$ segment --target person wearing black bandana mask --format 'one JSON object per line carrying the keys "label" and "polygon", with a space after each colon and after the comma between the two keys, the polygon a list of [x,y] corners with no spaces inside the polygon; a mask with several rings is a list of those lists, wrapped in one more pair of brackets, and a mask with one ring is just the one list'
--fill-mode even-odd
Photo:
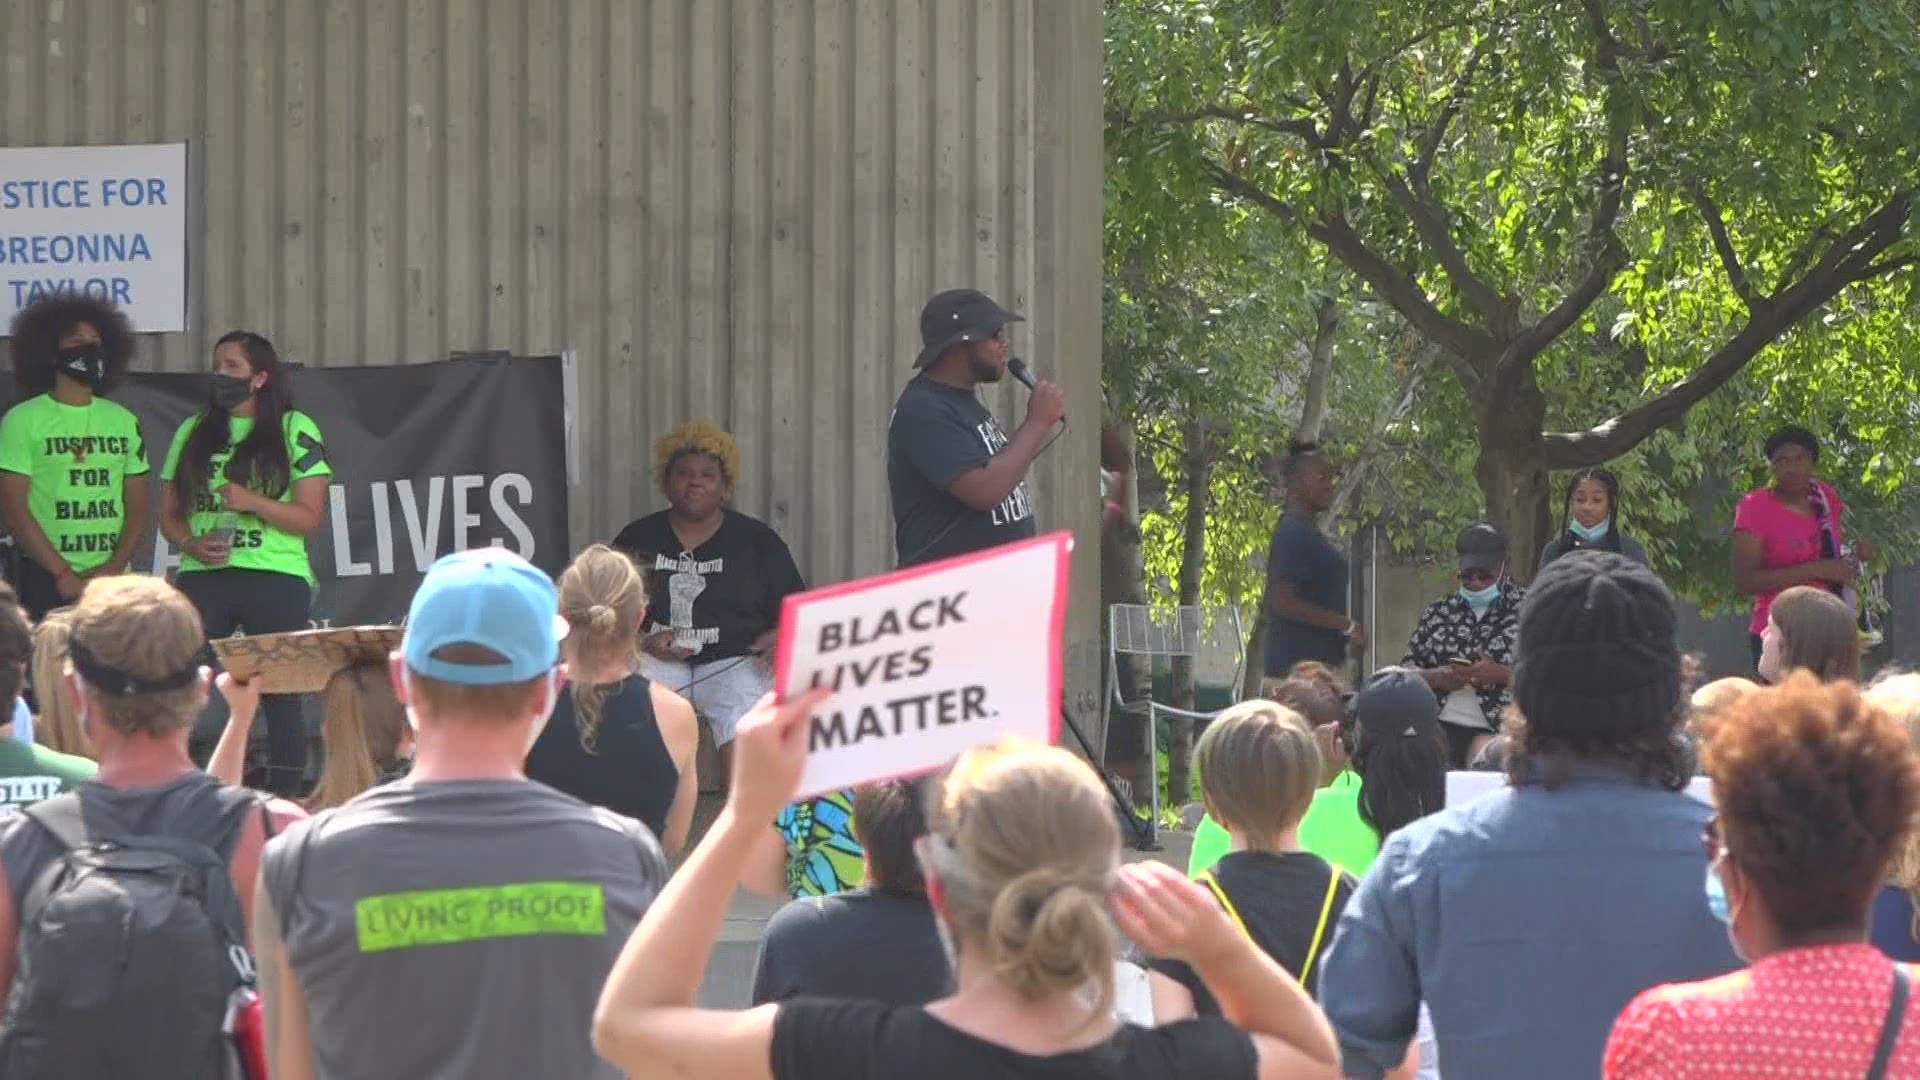
{"label": "person wearing black bandana mask", "polygon": [[107,397],[129,364],[134,338],[126,316],[111,304],[89,297],[61,295],[22,308],[13,321],[11,351],[19,399],[0,422],[0,513],[20,555],[12,576],[21,601],[33,621],[78,598],[88,579],[124,573],[147,519],[149,465],[135,414]]}
{"label": "person wearing black bandana mask", "polygon": [[[271,342],[255,332],[233,331],[220,338],[215,347],[208,405],[175,432],[163,469],[161,527],[164,537],[183,552],[177,586],[195,603],[211,639],[235,633],[266,634],[308,629],[313,578],[305,538],[321,525],[331,469],[317,424],[293,407],[286,372]],[[249,780],[280,795],[298,795],[305,784],[306,736],[297,698],[272,694],[262,707],[267,729],[267,772]]]}

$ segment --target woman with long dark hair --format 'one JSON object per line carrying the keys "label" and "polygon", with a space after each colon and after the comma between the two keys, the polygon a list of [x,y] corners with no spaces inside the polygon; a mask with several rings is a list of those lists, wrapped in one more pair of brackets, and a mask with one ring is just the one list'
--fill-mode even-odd
{"label": "woman with long dark hair", "polygon": [[14,578],[20,601],[33,621],[78,598],[87,579],[124,573],[147,520],[149,466],[135,414],[108,398],[129,363],[135,340],[129,320],[116,306],[92,297],[61,294],[21,308],[11,324],[11,352],[18,399],[0,422],[0,513],[21,555]]}
{"label": "woman with long dark hair", "polygon": [[[293,407],[287,374],[271,342],[257,333],[233,330],[216,342],[208,405],[175,432],[163,471],[162,532],[183,553],[177,584],[198,609],[210,639],[229,636],[238,628],[251,635],[307,629],[313,581],[305,537],[320,526],[331,468],[316,423]],[[268,767],[257,787],[290,797],[301,793],[306,765],[306,737],[297,698],[274,694],[266,699]]]}
{"label": "woman with long dark hair", "polygon": [[1574,474],[1567,488],[1560,531],[1543,549],[1540,562],[1542,568],[1569,551],[1589,549],[1615,552],[1642,565],[1647,565],[1646,555],[1640,544],[1622,531],[1619,518],[1620,485],[1616,476],[1607,469],[1595,467]]}

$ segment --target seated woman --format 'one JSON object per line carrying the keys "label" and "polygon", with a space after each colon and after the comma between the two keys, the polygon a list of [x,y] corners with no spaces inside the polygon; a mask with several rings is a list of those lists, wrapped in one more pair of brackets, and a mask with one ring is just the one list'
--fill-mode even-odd
{"label": "seated woman", "polygon": [[723,785],[731,773],[731,742],[736,722],[769,688],[771,651],[784,597],[806,588],[788,545],[769,525],[728,506],[739,472],[739,452],[732,437],[708,421],[681,424],[658,440],[654,448],[655,478],[670,507],[630,523],[616,536],[613,547],[632,556],[646,576],[650,600],[642,643],[641,674],[686,698],[712,731]]}
{"label": "seated woman", "polygon": [[[329,674],[321,691],[323,759],[314,791],[299,804],[312,813],[342,805],[370,789],[405,776],[412,763],[413,731],[393,687],[386,658],[371,653],[343,664]],[[209,774],[229,785],[241,785],[248,740],[261,704],[261,679],[242,683],[223,671],[214,683],[229,707],[229,718],[206,768]]]}
{"label": "seated woman", "polygon": [[1701,982],[1658,986],[1636,997],[1616,1021],[1605,1053],[1604,1071],[1609,1080],[1664,1077],[1742,1078],[1766,1075],[1812,1078],[1920,1076],[1920,993],[1912,993],[1914,974],[1867,944],[1869,908],[1920,809],[1920,765],[1901,725],[1846,683],[1822,684],[1809,674],[1795,673],[1779,688],[1757,691],[1704,719],[1704,770],[1713,783],[1717,812],[1702,838],[1709,860],[1703,903],[1727,925],[1731,941],[1750,968]]}
{"label": "seated woman", "polygon": [[1619,520],[1620,485],[1613,472],[1603,468],[1590,468],[1575,475],[1569,483],[1560,533],[1544,547],[1540,560],[1541,569],[1569,551],[1588,549],[1610,551],[1624,556],[1642,565],[1647,563],[1646,553],[1639,543],[1622,531]]}
{"label": "seated woman", "polygon": [[[739,774],[719,821],[649,909],[616,963],[594,1015],[593,1044],[606,1060],[638,1077],[699,1075],[744,1080],[824,1080],[829,1077],[1010,1078],[1240,1079],[1338,1076],[1338,1052],[1330,1028],[1298,984],[1236,929],[1205,889],[1159,863],[1119,866],[1119,831],[1104,789],[1088,765],[1064,750],[1011,740],[962,754],[930,803],[930,835],[919,845],[931,902],[952,949],[957,986],[951,995],[924,1007],[827,1000],[792,1001],[743,1012],[697,1008],[696,993],[733,891],[767,821],[794,793],[807,756],[807,717],[830,693],[817,689],[779,707],[766,702],[740,725]],[[1114,1018],[1115,923],[1146,952],[1188,962],[1222,1006],[1223,1015],[1147,1030]]]}
{"label": "seated woman", "polygon": [[1810,587],[1796,587],[1783,591],[1771,604],[1762,636],[1758,667],[1759,675],[1770,683],[1778,683],[1793,670],[1807,670],[1823,681],[1845,680],[1858,681],[1861,669],[1861,645],[1854,612],[1829,590]]}
{"label": "seated woman", "polygon": [[1735,510],[1732,570],[1734,587],[1755,597],[1749,631],[1756,666],[1759,661],[1770,608],[1782,591],[1800,585],[1836,592],[1846,591],[1859,573],[1859,563],[1873,559],[1873,544],[1859,537],[1848,547],[1843,529],[1846,507],[1835,490],[1815,474],[1820,452],[1818,439],[1803,429],[1788,427],[1774,433],[1764,447],[1773,476],[1772,484],[1745,494]]}
{"label": "seated woman", "polygon": [[638,635],[647,604],[640,574],[629,558],[602,544],[584,550],[559,579],[559,611],[570,627],[562,646],[569,668],[569,692],[562,696],[526,759],[527,776],[587,802],[639,820],[651,829],[668,855],[677,854],[686,841],[698,792],[695,757],[699,735],[693,709],[684,698],[638,673]]}

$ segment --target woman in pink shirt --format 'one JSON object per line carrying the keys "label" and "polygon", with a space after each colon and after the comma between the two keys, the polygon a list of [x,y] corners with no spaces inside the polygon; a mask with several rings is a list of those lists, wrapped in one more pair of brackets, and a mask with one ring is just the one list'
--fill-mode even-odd
{"label": "woman in pink shirt", "polygon": [[1766,1076],[1811,1080],[1920,1077],[1920,972],[1892,962],[1868,941],[1869,909],[1920,808],[1920,764],[1900,722],[1867,702],[1849,682],[1821,683],[1810,674],[1796,671],[1778,688],[1756,690],[1705,718],[1702,760],[1718,806],[1702,840],[1709,858],[1702,901],[1721,920],[1748,968],[1712,979],[1653,987],[1637,996],[1616,1020],[1603,1058],[1605,1080],[1734,1080]]}
{"label": "woman in pink shirt", "polygon": [[1817,438],[1801,428],[1787,427],[1776,432],[1766,443],[1765,452],[1775,478],[1771,486],[1751,491],[1740,499],[1735,515],[1733,543],[1733,579],[1736,589],[1756,596],[1749,631],[1754,660],[1757,665],[1773,599],[1786,589],[1807,584],[1839,591],[1852,582],[1859,570],[1855,560],[1870,561],[1873,547],[1865,538],[1854,541],[1850,558],[1841,526],[1846,507],[1833,488],[1813,474],[1820,454]]}

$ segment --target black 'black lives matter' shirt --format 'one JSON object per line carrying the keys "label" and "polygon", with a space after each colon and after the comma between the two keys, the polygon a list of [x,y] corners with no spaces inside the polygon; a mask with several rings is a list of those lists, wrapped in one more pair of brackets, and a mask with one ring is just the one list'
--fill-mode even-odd
{"label": "black 'black lives matter' shirt", "polygon": [[922,375],[911,380],[897,401],[889,427],[888,477],[895,521],[897,561],[903,566],[924,563],[1035,536],[1036,527],[1027,485],[1024,479],[1004,500],[987,512],[975,511],[948,493],[947,488],[956,478],[985,464],[1009,442],[997,419],[979,401],[973,391],[947,386]]}
{"label": "black 'black lives matter' shirt", "polygon": [[784,597],[806,587],[787,543],[768,525],[753,517],[728,510],[718,531],[695,550],[685,550],[664,510],[629,523],[617,536],[612,546],[633,556],[646,578],[649,596],[645,633],[672,630],[676,646],[694,650],[692,662],[700,663],[748,655],[757,636],[777,626]]}

